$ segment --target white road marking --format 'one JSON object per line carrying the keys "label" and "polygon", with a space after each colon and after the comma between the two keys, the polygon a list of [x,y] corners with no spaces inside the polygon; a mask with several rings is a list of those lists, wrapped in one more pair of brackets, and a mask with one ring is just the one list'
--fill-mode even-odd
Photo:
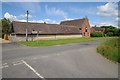
{"label": "white road marking", "polygon": [[10,67],[7,65],[0,67],[0,69]]}
{"label": "white road marking", "polygon": [[21,61],[15,61],[17,62],[12,62],[14,66],[19,65],[24,63]]}
{"label": "white road marking", "polygon": [[19,65],[23,63],[15,63],[13,64],[14,66]]}
{"label": "white road marking", "polygon": [[39,78],[44,79],[44,77],[39,74],[34,68],[29,65],[26,61],[22,60],[23,63],[35,73]]}
{"label": "white road marking", "polygon": [[9,67],[10,66],[6,65],[4,66],[2,67],[5,68]]}
{"label": "white road marking", "polygon": [[1,64],[3,65],[7,65],[7,63],[3,63],[5,64]]}
{"label": "white road marking", "polygon": [[23,61],[14,61],[16,62],[11,62],[14,63],[19,63]]}
{"label": "white road marking", "polygon": [[0,68],[0,69],[9,67],[7,63],[3,63]]}

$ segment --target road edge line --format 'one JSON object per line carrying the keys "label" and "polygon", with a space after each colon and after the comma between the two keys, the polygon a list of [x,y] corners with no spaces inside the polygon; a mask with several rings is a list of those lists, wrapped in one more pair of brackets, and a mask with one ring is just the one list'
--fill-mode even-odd
{"label": "road edge line", "polygon": [[40,78],[45,80],[43,76],[42,76],[31,66],[25,61],[24,60],[20,60],[30,69]]}

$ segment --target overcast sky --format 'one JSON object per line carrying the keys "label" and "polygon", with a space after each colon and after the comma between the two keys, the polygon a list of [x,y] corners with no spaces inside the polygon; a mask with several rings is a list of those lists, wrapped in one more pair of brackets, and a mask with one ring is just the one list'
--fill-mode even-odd
{"label": "overcast sky", "polygon": [[26,11],[29,10],[29,21],[32,22],[38,22],[42,23],[45,22],[53,24],[58,24],[61,22],[59,21],[68,20],[83,18],[86,16],[88,17],[89,21],[91,26],[95,25],[99,26],[104,25],[112,25],[117,26],[118,14],[118,3],[114,2],[3,2],[2,5],[2,16],[0,16],[2,19],[3,17],[8,18],[12,21],[20,21],[25,22],[26,20]]}

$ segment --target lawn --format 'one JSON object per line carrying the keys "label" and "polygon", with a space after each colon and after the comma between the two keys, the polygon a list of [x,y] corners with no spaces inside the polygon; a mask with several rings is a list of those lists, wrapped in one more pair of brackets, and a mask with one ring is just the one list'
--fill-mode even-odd
{"label": "lawn", "polygon": [[21,44],[34,47],[41,46],[49,46],[56,45],[65,44],[74,43],[87,42],[99,40],[103,39],[107,39],[104,37],[101,37],[97,38],[76,38],[64,39],[50,40],[44,40],[30,41],[27,42],[25,41],[19,43]]}
{"label": "lawn", "polygon": [[120,41],[120,38],[112,38],[107,40],[103,43],[101,44],[97,47],[97,52],[101,54],[107,58],[111,60],[116,62],[120,62],[120,55],[118,53],[120,49],[119,50],[120,46],[120,43],[117,41]]}

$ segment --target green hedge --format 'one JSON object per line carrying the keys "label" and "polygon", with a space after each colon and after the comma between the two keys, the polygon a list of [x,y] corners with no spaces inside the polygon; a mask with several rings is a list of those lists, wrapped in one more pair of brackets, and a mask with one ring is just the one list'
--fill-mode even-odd
{"label": "green hedge", "polygon": [[89,35],[92,37],[104,37],[104,33],[102,32],[93,32]]}
{"label": "green hedge", "polygon": [[110,39],[105,42],[101,44],[97,47],[97,52],[101,54],[107,58],[116,62],[120,62],[120,55],[118,53],[120,44],[118,43],[119,39],[117,38],[114,38]]}

